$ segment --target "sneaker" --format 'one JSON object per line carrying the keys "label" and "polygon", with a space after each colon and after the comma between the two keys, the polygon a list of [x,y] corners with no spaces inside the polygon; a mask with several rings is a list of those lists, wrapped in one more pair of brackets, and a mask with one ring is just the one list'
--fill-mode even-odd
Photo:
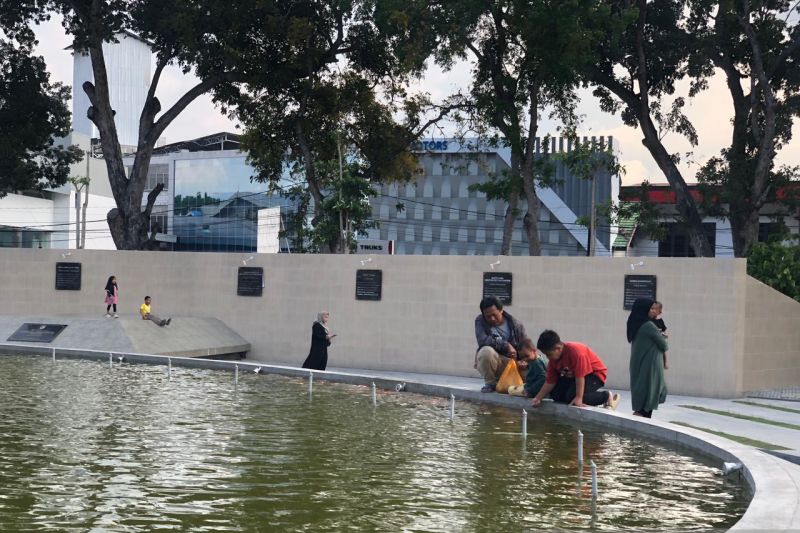
{"label": "sneaker", "polygon": [[165,325],[170,325],[171,321],[171,317],[170,317],[166,320]]}
{"label": "sneaker", "polygon": [[110,313],[106,313],[105,316],[105,318],[111,318],[111,314]]}
{"label": "sneaker", "polygon": [[113,316],[113,318],[119,318],[119,315],[116,313],[114,313]]}
{"label": "sneaker", "polygon": [[620,394],[616,393],[609,392],[609,397],[605,406],[608,410],[616,410],[617,407],[620,401]]}
{"label": "sneaker", "polygon": [[496,384],[485,384],[481,389],[482,394],[483,393],[488,393],[495,392],[496,388]]}

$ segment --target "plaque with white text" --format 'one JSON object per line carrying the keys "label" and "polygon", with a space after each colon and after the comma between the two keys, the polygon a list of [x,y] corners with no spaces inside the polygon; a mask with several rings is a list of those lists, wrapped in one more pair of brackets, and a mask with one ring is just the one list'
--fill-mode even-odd
{"label": "plaque with white text", "polygon": [[626,275],[624,282],[624,310],[631,310],[636,299],[643,298],[656,300],[656,291],[657,285],[656,280],[656,276],[652,275]]}
{"label": "plaque with white text", "polygon": [[382,294],[382,270],[369,270],[359,269],[356,274],[356,300],[380,301]]}
{"label": "plaque with white text", "polygon": [[69,262],[56,262],[55,289],[58,290],[70,290],[81,291],[81,263]]}
{"label": "plaque with white text", "polygon": [[263,267],[238,267],[237,296],[261,297],[264,285],[263,272]]}
{"label": "plaque with white text", "polygon": [[15,331],[7,340],[19,342],[32,342],[51,343],[68,325],[58,324],[25,323]]}
{"label": "plaque with white text", "polygon": [[512,304],[512,273],[508,272],[485,272],[483,275],[483,297],[495,296],[504,306]]}

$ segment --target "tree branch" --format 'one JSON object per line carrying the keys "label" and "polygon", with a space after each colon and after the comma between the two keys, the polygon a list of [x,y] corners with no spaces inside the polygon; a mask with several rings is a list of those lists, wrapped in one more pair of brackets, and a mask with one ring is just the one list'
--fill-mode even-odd
{"label": "tree branch", "polygon": [[169,124],[195,99],[213,88],[224,81],[231,81],[233,76],[229,73],[223,73],[222,75],[212,76],[196,85],[188,91],[169,109],[156,121],[148,135],[147,141],[154,144]]}

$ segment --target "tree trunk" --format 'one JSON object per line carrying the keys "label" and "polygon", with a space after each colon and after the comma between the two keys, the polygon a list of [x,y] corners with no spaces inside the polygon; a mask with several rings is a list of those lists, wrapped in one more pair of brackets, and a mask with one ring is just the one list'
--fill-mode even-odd
{"label": "tree trunk", "polygon": [[[159,58],[140,118],[137,150],[130,174],[126,175],[122,152],[111,106],[106,66],[101,41],[95,40],[87,46],[91,60],[94,82],[84,82],[83,87],[91,103],[86,115],[98,128],[103,156],[105,160],[112,192],[117,207],[109,211],[107,219],[113,240],[118,249],[133,250],[149,249],[154,247],[154,235],[148,235],[149,221],[153,205],[163,186],[159,184],[148,194],[144,208],[142,209],[143,195],[152,154],[156,141],[170,123],[195,99],[232,76],[227,72],[205,79],[185,93],[179,100],[155,121],[155,117],[161,112],[161,106],[155,95],[160,76],[169,61]],[[96,20],[85,20],[87,26],[102,23]]]}
{"label": "tree trunk", "polygon": [[513,232],[517,216],[517,212],[519,200],[519,191],[513,190],[508,199],[508,204],[503,225],[503,235],[500,253],[502,255],[513,255],[512,250],[512,242]]}
{"label": "tree trunk", "polygon": [[524,153],[522,154],[520,174],[522,179],[522,184],[527,204],[527,210],[523,220],[523,227],[526,233],[528,244],[528,251],[530,256],[541,256],[541,246],[538,228],[538,224],[541,205],[536,190],[536,186],[533,171],[535,156],[535,138],[538,131],[538,86],[532,84],[529,88],[529,120],[527,136],[524,146]]}
{"label": "tree trunk", "polygon": [[759,211],[745,208],[737,202],[731,204],[730,209],[729,220],[731,225],[734,256],[739,258],[746,257],[754,243],[758,242],[759,228]]}

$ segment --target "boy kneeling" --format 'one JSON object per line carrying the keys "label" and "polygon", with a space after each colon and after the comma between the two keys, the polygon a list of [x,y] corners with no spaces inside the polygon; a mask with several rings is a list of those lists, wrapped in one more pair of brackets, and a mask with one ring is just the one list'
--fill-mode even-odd
{"label": "boy kneeling", "polygon": [[543,398],[549,394],[555,402],[564,403],[578,407],[602,405],[610,409],[615,409],[619,401],[619,395],[608,391],[598,391],[604,386],[607,376],[607,369],[598,356],[585,344],[574,342],[562,342],[556,331],[546,330],[540,335],[536,347],[548,357],[548,363],[545,384],[532,400],[532,407],[539,407]]}
{"label": "boy kneeling", "polygon": [[509,387],[508,394],[510,395],[527,397],[531,398],[536,396],[541,389],[545,382],[546,375],[547,361],[544,357],[538,354],[532,340],[526,337],[522,342],[518,353],[517,366],[521,369],[527,369],[524,385]]}

